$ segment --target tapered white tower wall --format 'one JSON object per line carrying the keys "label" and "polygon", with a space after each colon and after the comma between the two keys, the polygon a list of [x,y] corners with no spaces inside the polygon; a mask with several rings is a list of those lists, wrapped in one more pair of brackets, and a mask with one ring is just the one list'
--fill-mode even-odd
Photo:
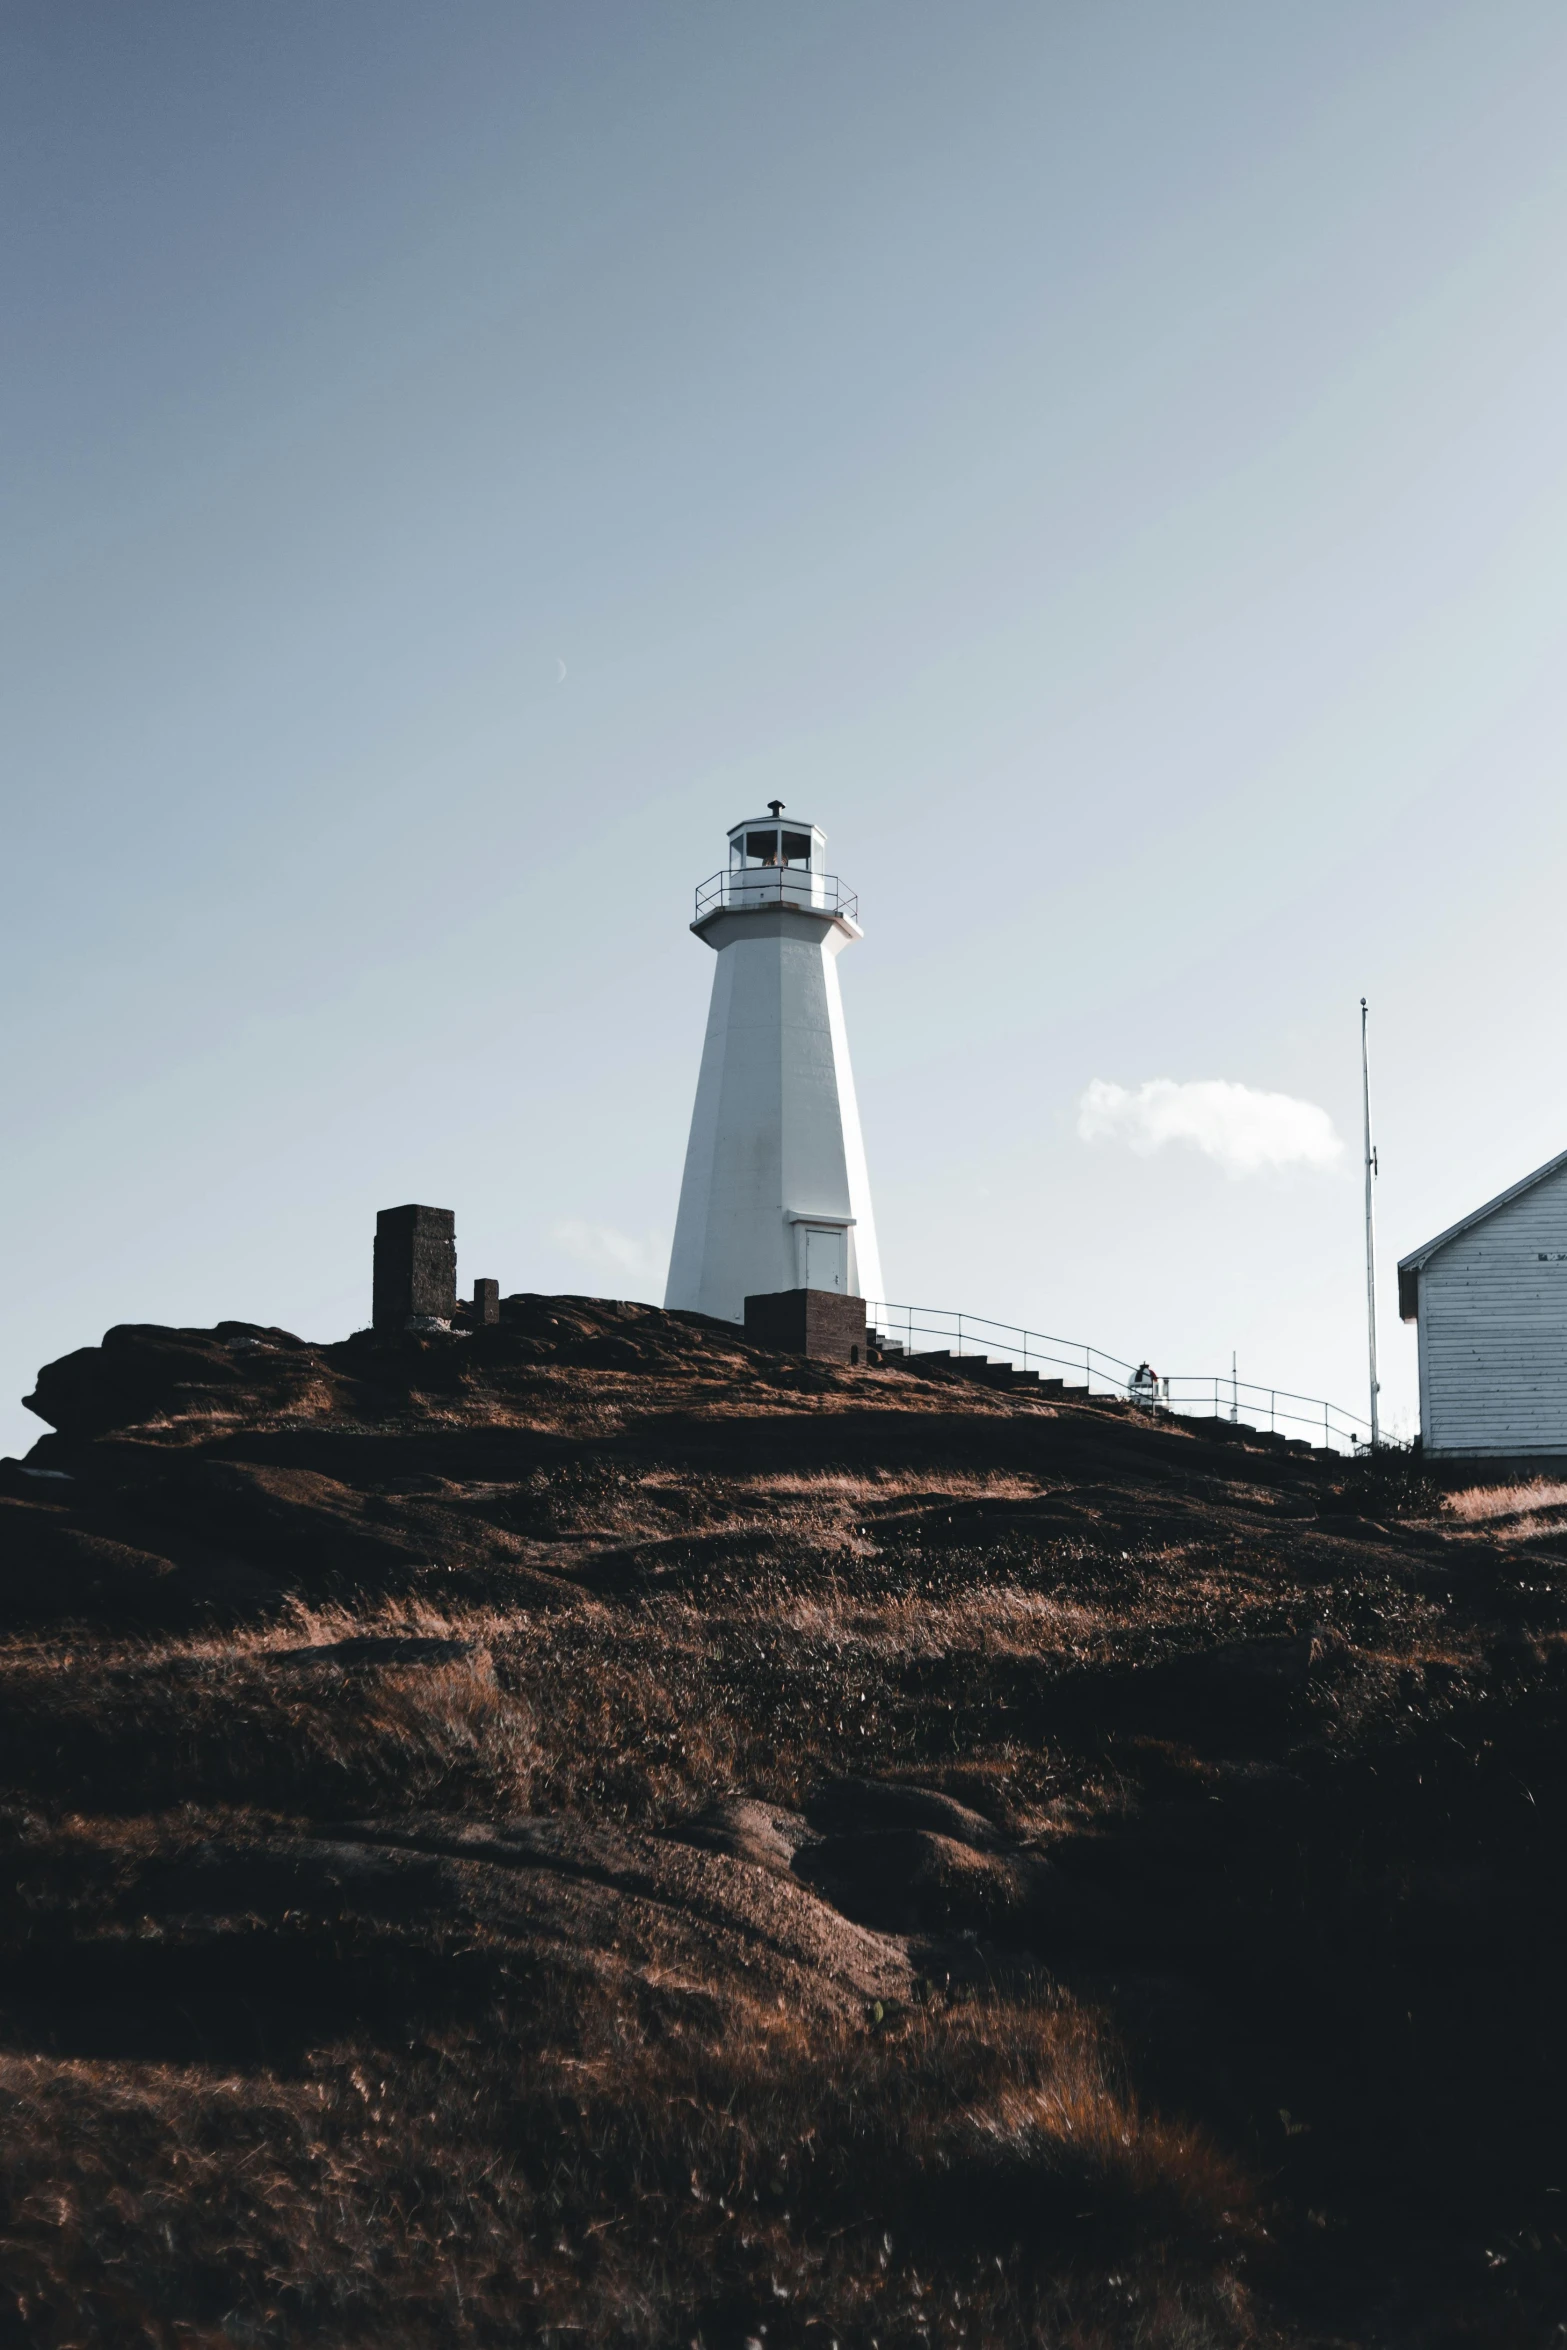
{"label": "tapered white tower wall", "polygon": [[789,826],[775,813],[733,828],[729,868],[700,890],[694,932],[716,951],[717,962],[666,1293],[666,1305],[739,1321],[747,1295],[804,1287],[880,1297],[881,1272],[837,971],[837,956],[860,933],[853,901],[824,870],[825,835],[817,828]]}

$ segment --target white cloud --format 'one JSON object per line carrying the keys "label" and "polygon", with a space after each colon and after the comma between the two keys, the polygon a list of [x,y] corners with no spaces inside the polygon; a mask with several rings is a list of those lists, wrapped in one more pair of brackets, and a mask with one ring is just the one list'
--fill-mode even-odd
{"label": "white cloud", "polygon": [[630,1276],[644,1284],[661,1281],[669,1255],[668,1242],[652,1232],[638,1239],[609,1226],[594,1225],[578,1220],[568,1220],[554,1225],[551,1237],[565,1255],[597,1271]]}
{"label": "white cloud", "polygon": [[1150,1155],[1171,1142],[1187,1142],[1217,1162],[1232,1178],[1293,1165],[1324,1170],[1340,1161],[1344,1147],[1327,1112],[1311,1102],[1218,1079],[1180,1083],[1167,1079],[1150,1080],[1135,1090],[1095,1078],[1078,1102],[1077,1133],[1086,1142],[1122,1141],[1140,1155]]}

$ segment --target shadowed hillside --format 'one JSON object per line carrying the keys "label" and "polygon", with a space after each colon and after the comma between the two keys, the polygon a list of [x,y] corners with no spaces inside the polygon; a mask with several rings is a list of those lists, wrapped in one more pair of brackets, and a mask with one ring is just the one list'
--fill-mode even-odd
{"label": "shadowed hillside", "polygon": [[899,1369],[846,1370],[754,1351],[719,1326],[632,1305],[520,1297],[493,1329],[318,1347],[254,1326],[123,1329],[42,1372],[33,1406],[55,1431],[0,1475],[0,1802],[9,1849],[0,1977],[4,2257],[0,2344],[671,2344],[719,2350],[946,2345],[1532,2345],[1567,2337],[1562,1960],[1567,1490],[1437,1497],[1412,1480],[1106,1406],[1034,1399]]}

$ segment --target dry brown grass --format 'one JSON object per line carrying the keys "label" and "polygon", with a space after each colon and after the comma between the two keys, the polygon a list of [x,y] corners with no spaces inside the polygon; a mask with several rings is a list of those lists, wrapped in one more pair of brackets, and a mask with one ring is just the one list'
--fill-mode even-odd
{"label": "dry brown grass", "polygon": [[[772,2341],[812,2340],[825,2322],[852,2341],[971,2343],[1020,2338],[1054,2315],[1066,2340],[1218,2345],[1250,2339],[1246,2300],[1222,2258],[1217,2279],[1194,2272],[1178,2247],[1196,2237],[1240,2253],[1257,2232],[1246,2183],[1200,2135],[1139,2112],[1093,2019],[1064,1999],[1027,2003],[988,1998],[943,2014],[912,2013],[876,2031],[804,2031],[797,2018],[759,2012],[748,2031],[718,2040],[651,2043],[625,2008],[581,2006],[487,2023],[497,2053],[476,2106],[471,2040],[451,2036],[408,2061],[369,2051],[327,2056],[300,2082],[240,2080],[184,2069],[5,2061],[5,2276],[30,2342],[56,2350],[76,2341],[409,2343],[590,2336],[651,2345],[677,2338],[728,2346],[760,2327]],[[99,2280],[88,2317],[83,2279]]]}
{"label": "dry brown grass", "polygon": [[1036,1591],[1000,1584],[971,1593],[931,1600],[904,1591],[873,1601],[828,1587],[813,1594],[795,1593],[781,1600],[771,1619],[780,1628],[820,1642],[862,1642],[880,1656],[948,1654],[955,1650],[998,1648],[1016,1653],[1081,1652],[1103,1637],[1104,1612]]}
{"label": "dry brown grass", "polygon": [[[763,1576],[730,1570],[699,1598],[677,1585],[632,1607],[586,1594],[545,1614],[414,1598],[292,1606],[271,1623],[157,1639],[97,1639],[74,1648],[27,1638],[0,1644],[0,1777],[57,1807],[106,1811],[235,1800],[320,1819],[381,1807],[478,1804],[498,1816],[539,1806],[664,1822],[730,1789],[792,1803],[823,1769],[942,1769],[978,1762],[983,1716],[958,1734],[958,1713],[997,1671],[1065,1677],[1110,1667],[1126,1645],[1279,1630],[1276,1584],[1244,1557],[1221,1567],[1167,1547],[1118,1570],[1127,1587],[1105,1591],[1098,1557],[1051,1573],[1023,1583],[974,1575],[966,1549],[934,1588],[865,1541],[844,1557],[824,1535],[819,1479],[798,1479],[795,1564],[784,1587],[768,1594]],[[949,1483],[997,1499],[973,1477]]]}
{"label": "dry brown grass", "polygon": [[1561,1532],[1567,1525],[1567,1483],[1542,1479],[1502,1486],[1477,1486],[1456,1491],[1446,1496],[1446,1509],[1469,1530],[1481,1533],[1493,1541],[1519,1544],[1541,1535]]}
{"label": "dry brown grass", "polygon": [[1521,1483],[1501,1485],[1479,1485],[1450,1492],[1446,1497],[1446,1508],[1455,1516],[1469,1522],[1480,1522],[1499,1517],[1507,1517],[1567,1506],[1567,1483],[1540,1478]]}
{"label": "dry brown grass", "polygon": [[827,1470],[802,1475],[780,1474],[746,1480],[743,1487],[760,1500],[787,1498],[807,1502],[885,1503],[902,1499],[981,1499],[994,1502],[1035,1499],[1052,1488],[1047,1481],[1003,1473],[990,1475],[933,1469],[928,1472],[881,1470],[867,1476]]}
{"label": "dry brown grass", "polygon": [[325,1657],[297,1634],[312,1619],[229,1643],[210,1638],[112,1643],[104,1651],[52,1653],[44,1643],[19,1643],[0,1653],[0,1768],[7,1781],[73,1809],[160,1809],[182,1802],[240,1801],[340,1815],[371,1804],[479,1797],[501,1813],[526,1809],[541,1758],[530,1710],[516,1692],[503,1688],[477,1626],[416,1635],[455,1653],[357,1661],[333,1665],[331,1649],[359,1639],[400,1643],[403,1626],[385,1610],[360,1619],[334,1610],[312,1624],[330,1633]]}

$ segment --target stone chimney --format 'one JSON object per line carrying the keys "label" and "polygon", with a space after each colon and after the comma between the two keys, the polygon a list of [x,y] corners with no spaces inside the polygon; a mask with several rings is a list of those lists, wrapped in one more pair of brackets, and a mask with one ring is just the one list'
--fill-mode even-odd
{"label": "stone chimney", "polygon": [[373,1325],[377,1331],[404,1331],[411,1323],[434,1322],[449,1324],[456,1311],[455,1211],[411,1204],[378,1211],[374,1250]]}

